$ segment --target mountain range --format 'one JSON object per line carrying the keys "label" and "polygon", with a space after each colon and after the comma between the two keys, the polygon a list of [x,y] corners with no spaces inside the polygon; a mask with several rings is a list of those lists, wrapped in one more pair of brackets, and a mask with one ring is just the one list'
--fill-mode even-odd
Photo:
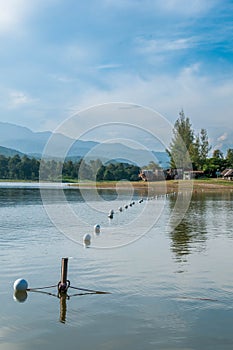
{"label": "mountain range", "polygon": [[131,163],[141,166],[147,165],[151,160],[157,163],[164,168],[169,168],[169,158],[166,152],[150,151],[132,148],[121,143],[101,143],[93,141],[74,140],[62,134],[54,134],[50,131],[42,132],[34,132],[28,128],[13,124],[0,122],[0,153],[9,156],[17,154],[21,156],[25,154],[31,157],[40,158],[43,153],[44,148],[49,139],[52,135],[56,145],[49,157],[56,159],[59,159],[63,153],[64,147],[69,150],[65,159],[77,160],[85,156],[85,160],[99,159],[103,162],[115,161],[119,161]]}

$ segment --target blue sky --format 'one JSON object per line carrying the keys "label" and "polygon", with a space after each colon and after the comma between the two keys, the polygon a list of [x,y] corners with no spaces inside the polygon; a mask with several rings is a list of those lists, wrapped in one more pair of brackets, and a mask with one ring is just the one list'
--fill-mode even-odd
{"label": "blue sky", "polygon": [[52,130],[73,113],[93,105],[111,102],[122,102],[142,105],[156,110],[173,123],[182,107],[196,129],[205,128],[220,140],[228,137],[233,129],[233,1],[227,0],[117,0],[86,0],[0,0],[0,110],[0,121],[6,121],[28,127],[35,131]]}

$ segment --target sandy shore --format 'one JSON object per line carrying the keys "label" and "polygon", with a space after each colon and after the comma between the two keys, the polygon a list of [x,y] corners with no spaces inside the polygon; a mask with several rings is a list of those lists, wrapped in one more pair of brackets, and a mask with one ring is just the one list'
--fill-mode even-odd
{"label": "sandy shore", "polygon": [[183,180],[178,180],[151,182],[142,182],[144,181],[136,182],[121,181],[119,182],[84,182],[69,184],[69,186],[81,188],[85,188],[90,189],[94,187],[101,189],[117,189],[119,190],[128,189],[132,187],[138,190],[147,191],[152,191],[158,193],[168,193],[180,191],[187,191],[204,192],[206,191],[211,192],[228,191],[233,192],[233,181],[229,181],[217,179],[212,179],[208,180],[195,180],[191,181]]}

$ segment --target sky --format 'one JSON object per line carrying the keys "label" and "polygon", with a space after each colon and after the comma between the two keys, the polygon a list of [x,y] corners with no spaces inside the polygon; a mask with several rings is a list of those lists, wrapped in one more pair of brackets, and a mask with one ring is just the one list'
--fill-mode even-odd
{"label": "sky", "polygon": [[227,0],[103,0],[7,0],[0,0],[0,121],[13,123],[27,127],[34,131],[53,130],[75,113],[94,106],[114,102],[128,103],[142,106],[157,111],[173,125],[182,108],[190,119],[194,130],[200,130],[203,126],[220,143],[233,135],[233,0]]}

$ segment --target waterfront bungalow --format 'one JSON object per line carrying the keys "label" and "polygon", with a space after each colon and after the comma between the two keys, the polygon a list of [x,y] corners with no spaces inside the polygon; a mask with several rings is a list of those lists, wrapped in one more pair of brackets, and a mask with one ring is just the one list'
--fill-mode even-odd
{"label": "waterfront bungalow", "polygon": [[153,170],[155,171],[144,169],[140,172],[139,176],[142,180],[147,181],[159,181],[167,179],[163,169],[157,169]]}
{"label": "waterfront bungalow", "polygon": [[188,170],[190,171],[184,171],[183,174],[183,179],[186,180],[196,179],[200,177],[204,176],[204,171],[192,170]]}
{"label": "waterfront bungalow", "polygon": [[233,179],[233,169],[231,168],[229,169],[225,169],[224,172],[223,170],[221,174],[223,179],[226,179],[232,181]]}

